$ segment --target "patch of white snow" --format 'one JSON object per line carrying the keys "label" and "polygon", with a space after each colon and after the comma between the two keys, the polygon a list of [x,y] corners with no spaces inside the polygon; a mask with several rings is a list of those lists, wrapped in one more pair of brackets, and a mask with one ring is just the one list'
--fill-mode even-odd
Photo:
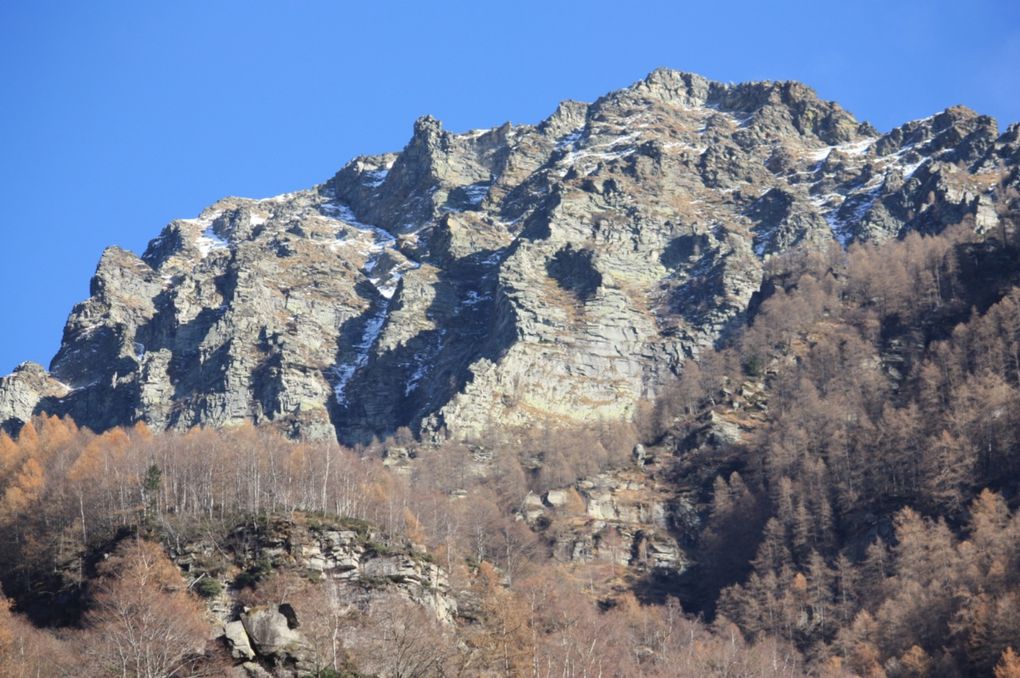
{"label": "patch of white snow", "polygon": [[576,142],[579,141],[583,134],[583,127],[572,131],[557,140],[555,147],[558,150],[564,150],[573,147]]}
{"label": "patch of white snow", "polygon": [[211,226],[208,226],[196,240],[195,243],[203,258],[209,255],[212,251],[229,249],[229,243],[217,235]]}
{"label": "patch of white snow", "polygon": [[367,171],[363,174],[364,180],[364,184],[372,188],[379,188],[385,181],[389,172],[389,168],[385,168],[377,170]]}
{"label": "patch of white snow", "polygon": [[463,305],[468,306],[474,306],[480,303],[492,299],[491,295],[480,295],[476,290],[471,290],[466,293]]}
{"label": "patch of white snow", "polygon": [[[334,377],[334,391],[336,402],[343,407],[347,405],[346,388],[356,372],[368,363],[372,349],[379,337],[388,317],[392,299],[406,271],[420,267],[419,263],[408,259],[407,263],[401,263],[389,269],[385,276],[368,278],[382,298],[377,307],[366,320],[361,336],[354,346],[354,356],[349,360],[333,367],[331,371]],[[367,275],[376,270],[385,251],[395,247],[396,239],[392,234],[378,227],[358,221],[350,207],[339,203],[322,205],[320,209],[331,218],[336,219],[363,233],[371,233],[372,241],[366,253],[367,257],[361,271]],[[330,244],[334,249],[346,243],[349,239]]]}
{"label": "patch of white snow", "polygon": [[923,157],[915,163],[906,164],[902,166],[902,169],[904,178],[908,178],[912,177],[916,170],[928,160],[928,158]]}
{"label": "patch of white snow", "polygon": [[473,205],[479,205],[488,194],[490,186],[488,182],[475,184],[464,187],[464,191],[467,196],[468,201]]}
{"label": "patch of white snow", "polygon": [[381,333],[389,312],[389,299],[381,303],[374,313],[367,319],[358,342],[354,345],[355,353],[352,359],[333,368],[332,372],[335,379],[334,386],[334,393],[337,404],[347,406],[346,388],[350,381],[358,370],[367,364],[372,349]]}

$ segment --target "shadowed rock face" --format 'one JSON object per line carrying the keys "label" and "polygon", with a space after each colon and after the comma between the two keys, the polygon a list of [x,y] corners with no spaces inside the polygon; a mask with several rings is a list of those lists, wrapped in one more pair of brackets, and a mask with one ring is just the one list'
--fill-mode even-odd
{"label": "shadowed rock face", "polygon": [[911,230],[934,233],[971,215],[978,230],[995,226],[994,187],[1004,177],[1015,185],[1020,147],[1016,125],[1000,136],[994,120],[958,106],[882,135],[797,82],[722,85],[691,74],[659,69],[632,86],[589,103],[565,102],[543,123],[451,134],[431,117],[421,118],[402,152],[354,159],[322,186],[263,200],[226,198],[196,217],[170,222],[140,257],[114,247],[103,253],[87,299],[73,309],[49,374],[35,365],[0,380],[0,423],[14,429],[34,412],[67,414],[96,430],[143,420],[157,430],[270,422],[294,436],[360,441],[406,425],[425,434],[474,435],[488,427],[630,417],[638,399],[650,396],[692,356],[739,321],[760,281],[763,259],[789,248],[895,237]]}
{"label": "shadowed rock face", "polygon": [[593,298],[602,282],[602,277],[593,263],[594,252],[590,249],[574,250],[570,244],[556,253],[546,266],[547,272],[562,288],[573,293],[579,302],[583,303]]}

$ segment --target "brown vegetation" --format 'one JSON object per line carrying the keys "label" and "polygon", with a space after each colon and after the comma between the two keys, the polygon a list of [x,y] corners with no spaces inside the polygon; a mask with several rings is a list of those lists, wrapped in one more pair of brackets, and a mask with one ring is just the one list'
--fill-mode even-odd
{"label": "brown vegetation", "polygon": [[[697,437],[706,409],[730,421],[754,422],[741,445],[697,447],[674,464],[682,483],[717,467],[709,519],[698,546],[702,565],[691,574],[705,579],[698,606],[732,620],[751,638],[778,637],[798,646],[818,671],[836,666],[863,675],[990,675],[996,666],[1008,667],[1020,642],[1018,516],[1006,507],[1016,496],[1020,466],[1020,295],[1012,228],[986,239],[963,227],[937,237],[908,236],[899,242],[794,254],[773,261],[749,327],[725,348],[708,355],[660,400],[658,435]],[[757,410],[732,392],[762,389]]]}
{"label": "brown vegetation", "polygon": [[[1020,292],[1012,229],[980,237],[964,227],[944,235],[773,258],[746,327],[717,350],[707,350],[658,401],[644,408],[636,425],[495,432],[470,443],[418,444],[408,431],[354,451],[331,443],[295,443],[254,427],[153,436],[143,425],[96,434],[54,417],[28,423],[15,439],[0,434],[0,578],[18,613],[0,604],[0,675],[214,675],[225,670],[221,650],[206,644],[211,622],[194,592],[200,573],[183,573],[166,557],[187,543],[272,514],[365,521],[379,528],[378,548],[413,543],[446,570],[463,609],[452,625],[398,595],[377,595],[369,604],[333,579],[316,582],[281,571],[235,585],[235,595],[253,604],[290,602],[297,610],[322,677],[355,670],[374,675],[627,676],[837,676],[1020,675],[1020,494]],[[700,521],[684,534],[696,564],[663,603],[653,604],[625,588],[637,582],[610,563],[557,563],[548,547],[558,526],[536,531],[519,518],[527,493],[572,487],[578,479],[629,464],[637,440],[657,449],[659,477],[702,499]],[[561,521],[587,521],[579,495],[567,491]],[[718,421],[739,425],[743,440],[726,443],[710,435]],[[395,470],[382,464],[398,453],[413,459]]]}

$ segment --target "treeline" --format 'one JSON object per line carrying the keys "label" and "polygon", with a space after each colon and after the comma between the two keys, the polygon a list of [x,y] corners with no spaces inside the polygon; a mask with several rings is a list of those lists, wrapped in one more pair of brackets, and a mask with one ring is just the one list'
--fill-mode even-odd
{"label": "treeline", "polygon": [[[9,595],[29,590],[40,572],[83,572],[88,554],[125,528],[146,526],[178,542],[205,531],[225,529],[252,515],[303,511],[363,520],[399,540],[406,533],[441,555],[454,575],[456,559],[468,557],[475,563],[488,560],[510,576],[536,553],[536,538],[514,515],[528,492],[561,486],[602,469],[627,462],[636,435],[629,425],[600,431],[523,431],[488,436],[477,444],[417,445],[405,431],[388,441],[354,450],[330,442],[314,443],[289,441],[270,429],[243,426],[225,431],[198,428],[186,433],[153,435],[144,424],[97,434],[77,427],[71,420],[43,416],[23,426],[16,440],[0,432],[0,575]],[[415,458],[394,473],[383,461],[402,455]]]}
{"label": "treeline", "polygon": [[[1020,445],[1020,259],[1013,225],[983,236],[966,224],[937,236],[793,253],[771,259],[744,328],[716,350],[706,350],[636,423],[582,428],[493,432],[469,444],[420,445],[407,430],[363,448],[289,441],[256,427],[154,435],[142,425],[95,434],[61,418],[38,418],[13,438],[0,435],[0,580],[17,613],[0,604],[0,675],[220,675],[231,662],[208,637],[208,622],[188,580],[166,558],[191,540],[222,534],[258,516],[302,513],[362,520],[377,527],[383,545],[419,544],[448,572],[453,592],[468,603],[456,625],[444,625],[403,599],[381,597],[366,609],[337,581],[310,582],[289,572],[269,572],[257,582],[233,582],[232,595],[251,604],[291,602],[301,617],[325,677],[356,671],[371,675],[705,676],[1020,676]],[[634,464],[630,452],[638,441],[657,448],[651,472],[675,481],[678,492],[701,498],[702,517],[676,532],[695,560],[665,605],[649,605],[620,587],[604,599],[605,562],[556,563],[545,540],[519,518],[526,493],[564,487],[606,469]],[[183,622],[173,653],[124,630],[161,628],[160,608]]]}
{"label": "treeline", "polygon": [[[232,663],[221,646],[208,640],[214,629],[195,592],[197,571],[184,576],[167,556],[193,540],[229,534],[237,524],[261,515],[297,514],[361,519],[378,527],[383,544],[420,543],[449,574],[454,594],[468,602],[466,615],[453,626],[440,624],[429,612],[399,596],[375,596],[367,609],[363,593],[330,578],[315,582],[286,569],[232,584],[232,595],[246,605],[289,602],[299,611],[303,632],[313,644],[321,675],[497,675],[504,676],[677,675],[795,675],[800,669],[800,654],[787,644],[767,639],[748,643],[732,623],[711,627],[684,615],[677,603],[651,607],[626,594],[598,604],[589,590],[592,572],[552,561],[536,535],[514,514],[527,491],[576,479],[568,475],[574,454],[579,469],[592,473],[629,457],[606,449],[630,449],[633,430],[520,433],[512,439],[491,437],[477,445],[415,446],[405,434],[361,450],[289,441],[268,430],[244,427],[228,431],[195,430],[185,434],[154,435],[142,425],[98,435],[62,419],[44,417],[24,426],[16,440],[0,435],[0,573],[14,609],[29,613],[35,625],[0,601],[0,676],[223,675]],[[397,473],[380,460],[410,452],[419,458]]]}
{"label": "treeline", "polygon": [[[693,605],[707,614],[735,621],[750,638],[777,637],[799,646],[815,671],[846,670],[869,676],[1015,675],[1018,665],[1011,648],[1020,648],[1020,565],[1019,518],[1006,507],[1017,498],[1020,467],[1020,264],[1013,226],[983,237],[967,224],[934,237],[911,234],[900,241],[794,253],[769,261],[766,279],[745,330],[719,350],[707,352],[659,402],[651,427],[653,436],[685,441],[672,469],[679,482],[701,484],[711,508],[705,530],[699,535],[699,565],[689,575],[702,578]],[[744,431],[740,443],[703,445],[709,414]],[[706,468],[716,469],[715,482],[704,483]]]}
{"label": "treeline", "polygon": [[207,646],[210,628],[203,605],[187,591],[187,584],[178,568],[168,559],[161,545],[134,539],[124,541],[99,567],[94,579],[90,610],[82,619],[82,629],[63,629],[58,632],[37,628],[20,616],[12,613],[7,600],[0,594],[0,676],[15,678],[65,676],[223,676],[229,665],[221,654]]}

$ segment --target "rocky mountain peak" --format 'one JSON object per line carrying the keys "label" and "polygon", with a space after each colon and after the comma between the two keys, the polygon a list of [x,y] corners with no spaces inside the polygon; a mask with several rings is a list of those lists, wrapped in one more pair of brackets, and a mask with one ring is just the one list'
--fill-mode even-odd
{"label": "rocky mountain peak", "polygon": [[566,100],[560,102],[553,114],[539,124],[538,129],[545,135],[551,138],[560,138],[583,127],[588,111],[588,104],[578,101]]}
{"label": "rocky mountain peak", "polygon": [[994,120],[958,107],[882,134],[802,84],[787,82],[721,84],[690,73],[659,68],[640,81],[589,104],[567,100],[538,125],[509,125],[455,134],[429,115],[416,120],[408,145],[396,152],[355,158],[320,186],[261,200],[223,198],[194,218],[171,221],[139,256],[113,247],[103,254],[87,299],[72,310],[50,377],[15,373],[3,381],[0,420],[14,429],[34,411],[68,415],[95,429],[142,420],[157,429],[252,422],[276,425],[292,436],[362,441],[408,426],[423,436],[476,436],[488,428],[625,418],[681,371],[686,360],[739,325],[761,278],[764,260],[793,248],[881,240],[913,231],[936,232],[971,216],[979,230],[995,224],[996,184],[1017,182],[1017,128],[999,137]]}
{"label": "rocky mountain peak", "polygon": [[443,132],[442,123],[431,115],[426,114],[415,120],[413,131],[412,145],[416,140],[422,140],[427,144],[441,136]]}
{"label": "rocky mountain peak", "polygon": [[625,90],[637,96],[657,100],[674,105],[689,107],[705,106],[714,90],[718,90],[721,85],[696,74],[661,67],[654,70],[645,78]]}

